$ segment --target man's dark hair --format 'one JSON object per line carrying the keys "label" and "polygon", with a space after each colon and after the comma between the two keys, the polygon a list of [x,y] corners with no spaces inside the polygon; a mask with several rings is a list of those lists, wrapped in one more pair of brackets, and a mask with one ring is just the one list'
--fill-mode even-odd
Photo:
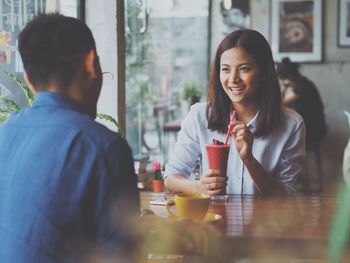
{"label": "man's dark hair", "polygon": [[81,21],[72,17],[68,17],[58,14],[41,14],[28,23],[19,35],[19,49],[25,70],[30,80],[34,86],[39,85],[39,89],[45,89],[45,85],[53,81],[57,85],[63,88],[71,83],[79,68],[85,56],[91,49],[96,51],[95,41],[91,32],[87,25]]}

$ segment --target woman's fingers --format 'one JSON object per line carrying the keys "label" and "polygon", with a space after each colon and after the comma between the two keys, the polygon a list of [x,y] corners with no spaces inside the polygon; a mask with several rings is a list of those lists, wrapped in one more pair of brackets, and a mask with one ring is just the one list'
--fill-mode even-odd
{"label": "woman's fingers", "polygon": [[250,144],[251,138],[252,140],[252,135],[248,128],[243,124],[241,124],[234,127],[233,134],[236,141],[236,143],[241,143],[245,142],[249,144]]}
{"label": "woman's fingers", "polygon": [[208,190],[212,190],[221,189],[224,187],[226,187],[226,180],[225,182],[221,182],[211,183],[207,184]]}
{"label": "woman's fingers", "polygon": [[208,184],[211,183],[219,183],[226,182],[228,178],[227,176],[223,176],[219,170],[215,170],[211,169],[204,173],[202,178],[204,182]]}
{"label": "woman's fingers", "polygon": [[221,174],[220,170],[213,169],[209,169],[209,170],[205,172],[202,176],[202,178],[208,182],[212,182],[216,180],[215,178],[220,177],[220,178],[224,177],[226,177]]}
{"label": "woman's fingers", "polygon": [[237,136],[238,135],[241,133],[244,133],[245,131],[249,132],[249,131],[246,125],[242,123],[238,124],[236,124],[233,129],[232,132],[233,134]]}
{"label": "woman's fingers", "polygon": [[219,194],[226,188],[228,177],[226,176],[221,176],[220,171],[211,169],[207,171],[202,175],[200,185],[201,183],[201,192],[206,193],[210,195],[215,195]]}

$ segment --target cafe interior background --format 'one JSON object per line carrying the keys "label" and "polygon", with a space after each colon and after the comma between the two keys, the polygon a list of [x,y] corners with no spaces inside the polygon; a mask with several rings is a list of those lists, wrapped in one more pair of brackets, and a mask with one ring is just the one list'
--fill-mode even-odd
{"label": "cafe interior background", "polygon": [[[273,49],[276,62],[284,55],[301,63],[301,72],[315,82],[324,103],[328,132],[326,139],[321,144],[322,171],[325,176],[324,186],[326,191],[341,179],[342,171],[343,152],[350,133],[344,110],[350,110],[350,73],[350,34],[341,28],[350,28],[349,0],[319,0],[297,1],[301,3],[296,10],[283,10],[283,6],[296,1],[292,0],[123,0],[106,0],[102,1],[88,0],[0,0],[0,38],[1,70],[21,76],[23,72],[16,46],[17,35],[29,19],[38,12],[56,11],[83,19],[92,30],[95,37],[104,75],[103,89],[98,104],[98,112],[112,116],[117,120],[135,155],[142,156],[149,156],[150,161],[157,161],[164,165],[175,140],[180,121],[188,111],[191,101],[205,101],[209,64],[218,43],[227,33],[236,28],[246,27],[258,30],[268,39]],[[13,80],[4,74],[0,74],[0,98],[14,99],[20,106],[26,106],[26,98]],[[300,37],[311,41],[311,48],[307,47],[306,53],[294,48],[284,53],[278,38],[281,23],[285,23],[284,29],[297,34],[289,40],[298,42]],[[118,130],[113,123],[101,120],[105,125],[114,130]],[[308,32],[313,31],[313,38]]]}

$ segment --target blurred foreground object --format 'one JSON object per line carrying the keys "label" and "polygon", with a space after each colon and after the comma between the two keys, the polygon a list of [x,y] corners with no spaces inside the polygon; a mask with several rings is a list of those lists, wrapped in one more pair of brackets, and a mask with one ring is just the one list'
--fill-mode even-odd
{"label": "blurred foreground object", "polygon": [[212,225],[196,223],[189,220],[171,220],[159,217],[145,212],[140,221],[139,228],[142,237],[142,241],[139,249],[137,262],[146,262],[143,260],[151,254],[189,254],[201,256],[208,262],[225,262],[225,260],[220,252],[221,242],[221,236]]}
{"label": "blurred foreground object", "polygon": [[344,262],[348,262],[350,254],[349,251],[349,245],[350,223],[350,189],[347,185],[342,185],[339,192],[337,196],[337,207],[334,214],[333,219],[330,230],[329,244],[328,249],[329,258],[329,262],[333,263]]}
{"label": "blurred foreground object", "polygon": [[[349,140],[346,146],[344,151],[343,162],[343,174],[345,182],[350,186],[350,137]],[[348,119],[349,125],[349,129],[350,127],[350,114],[348,111],[344,111],[344,112]]]}

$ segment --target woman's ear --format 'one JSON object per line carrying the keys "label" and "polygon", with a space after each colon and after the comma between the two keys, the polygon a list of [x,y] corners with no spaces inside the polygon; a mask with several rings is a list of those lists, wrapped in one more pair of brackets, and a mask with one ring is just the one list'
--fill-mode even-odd
{"label": "woman's ear", "polygon": [[84,61],[85,69],[91,79],[92,79],[96,78],[97,74],[95,64],[95,59],[97,59],[96,54],[96,53],[92,48],[87,54]]}
{"label": "woman's ear", "polygon": [[36,93],[36,90],[29,78],[27,73],[25,71],[23,75],[25,81],[30,89],[33,93]]}

